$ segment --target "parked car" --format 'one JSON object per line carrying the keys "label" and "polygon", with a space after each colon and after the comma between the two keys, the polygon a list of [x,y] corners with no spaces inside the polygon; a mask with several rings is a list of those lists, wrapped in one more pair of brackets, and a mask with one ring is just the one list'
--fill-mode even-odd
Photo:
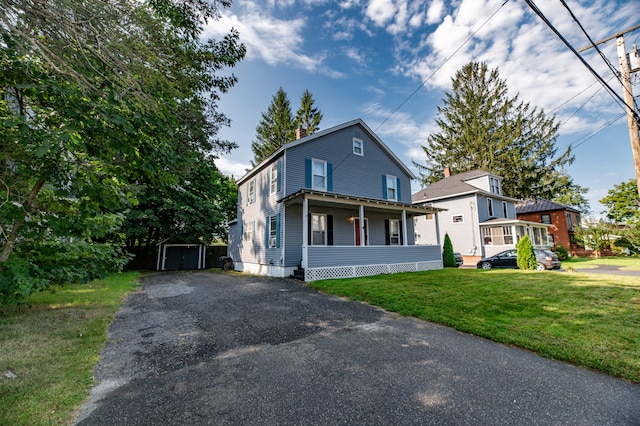
{"label": "parked car", "polygon": [[[495,255],[481,259],[477,264],[477,268],[487,269],[496,268],[517,268],[517,249],[511,249],[498,253]],[[533,249],[536,255],[537,265],[536,270],[558,269],[562,266],[556,254],[548,250],[540,249]]]}
{"label": "parked car", "polygon": [[454,256],[456,264],[456,267],[460,267],[463,263],[463,258],[461,254],[455,251]]}

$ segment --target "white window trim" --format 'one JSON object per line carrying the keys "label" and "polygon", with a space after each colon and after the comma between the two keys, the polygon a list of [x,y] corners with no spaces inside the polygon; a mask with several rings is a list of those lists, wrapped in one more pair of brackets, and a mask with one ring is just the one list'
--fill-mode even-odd
{"label": "white window trim", "polygon": [[244,237],[244,241],[255,242],[255,230],[256,224],[255,220],[247,223],[247,226],[245,226]]}
{"label": "white window trim", "polygon": [[[269,230],[268,236],[269,235],[268,247],[271,248],[276,248],[277,246],[277,215],[273,215],[275,216],[269,216],[269,220],[268,224]],[[271,226],[274,224],[275,222],[275,226]]]}
{"label": "white window trim", "polygon": [[[459,224],[464,223],[464,215],[462,214],[451,215],[451,220],[453,224]],[[460,217],[461,219],[461,220],[456,222],[454,219],[457,217]]]}
{"label": "white window trim", "polygon": [[[400,220],[398,219],[389,219],[389,244],[392,245],[402,245],[400,244],[401,236],[400,238],[401,233]],[[391,240],[395,237],[393,237],[392,228],[392,223],[396,223],[397,225],[397,232],[398,230],[397,237],[397,242],[395,243]]]}
{"label": "white window trim", "polygon": [[[387,196],[387,200],[394,201],[398,201],[397,198],[397,190],[398,192],[397,183],[397,177],[393,175],[386,175]],[[392,189],[393,191],[394,196],[392,198],[389,194],[389,190]],[[392,183],[392,188],[390,185],[390,180]]]}
{"label": "white window trim", "polygon": [[[357,138],[353,138],[353,154],[361,156],[364,156],[364,145],[363,140]],[[357,153],[356,148],[359,143],[359,146],[360,152],[358,152]]]}
{"label": "white window trim", "polygon": [[[310,245],[321,246],[326,246],[327,244],[327,214],[319,213],[311,213],[312,218],[311,223],[311,235],[310,242],[309,240]],[[323,231],[324,233],[323,244],[314,244],[314,240],[313,235],[314,231],[313,226],[314,221],[313,218],[315,216],[319,216],[324,217],[324,227]]]}
{"label": "white window trim", "polygon": [[256,202],[256,181],[257,180],[253,179],[248,182],[248,204],[252,204]]}
{"label": "white window trim", "polygon": [[[313,158],[311,166],[311,181],[312,189],[326,191],[327,189],[327,179],[328,181],[327,172],[327,161]],[[315,164],[318,163],[323,165],[323,171],[324,185],[321,187],[315,185],[315,176],[319,176],[314,173],[315,169]]]}
{"label": "white window trim", "polygon": [[270,181],[269,183],[270,187],[269,195],[273,194],[277,192],[278,172],[277,162],[270,166]]}

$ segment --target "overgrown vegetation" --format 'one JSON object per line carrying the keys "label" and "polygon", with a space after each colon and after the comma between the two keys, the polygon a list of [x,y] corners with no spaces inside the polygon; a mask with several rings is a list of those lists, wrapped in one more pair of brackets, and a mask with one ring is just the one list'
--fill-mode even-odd
{"label": "overgrown vegetation", "polygon": [[[0,311],[0,405],[0,424],[16,426],[49,425],[64,425],[71,424],[79,407],[88,396],[90,388],[94,385],[92,372],[106,339],[106,330],[120,306],[126,293],[137,287],[137,273],[123,273],[113,275],[103,280],[82,284],[70,284],[63,287],[53,286],[50,290],[33,294],[25,300],[28,304]],[[16,376],[13,380],[5,377],[10,372]]]}
{"label": "overgrown vegetation", "polygon": [[640,277],[574,273],[540,272],[516,270],[472,270],[445,269],[432,271],[336,280],[310,282],[312,287],[328,293],[366,302],[394,312],[450,326],[462,331],[532,350],[544,356],[566,361],[605,372],[640,383]]}

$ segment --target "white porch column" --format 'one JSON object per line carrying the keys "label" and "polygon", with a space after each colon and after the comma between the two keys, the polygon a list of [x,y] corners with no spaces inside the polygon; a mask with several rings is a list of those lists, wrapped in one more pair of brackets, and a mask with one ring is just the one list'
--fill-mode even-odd
{"label": "white porch column", "polygon": [[309,227],[308,212],[308,199],[303,197],[302,228],[302,260],[301,265],[303,269],[307,269],[307,259],[308,251],[307,253],[308,243],[308,238],[309,232],[308,225]]}
{"label": "white porch column", "polygon": [[360,242],[362,246],[366,245],[365,236],[365,225],[364,210],[364,206],[360,204],[359,209],[359,223],[360,227],[359,231],[360,235]]}
{"label": "white porch column", "polygon": [[407,220],[406,211],[402,209],[402,229],[403,241],[403,245],[406,246],[408,245],[407,236]]}
{"label": "white porch column", "polygon": [[439,246],[441,246],[440,236],[439,221],[439,216],[438,212],[436,212],[432,214],[434,214],[435,224],[436,240],[436,244]]}

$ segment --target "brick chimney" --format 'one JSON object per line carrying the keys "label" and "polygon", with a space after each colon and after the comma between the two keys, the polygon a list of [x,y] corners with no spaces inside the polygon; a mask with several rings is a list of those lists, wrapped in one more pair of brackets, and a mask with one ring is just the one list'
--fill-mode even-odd
{"label": "brick chimney", "polygon": [[451,171],[449,167],[445,167],[444,170],[444,176],[445,178],[450,176],[451,175]]}
{"label": "brick chimney", "polygon": [[306,128],[298,127],[296,130],[296,140],[303,138],[307,136],[307,130]]}

